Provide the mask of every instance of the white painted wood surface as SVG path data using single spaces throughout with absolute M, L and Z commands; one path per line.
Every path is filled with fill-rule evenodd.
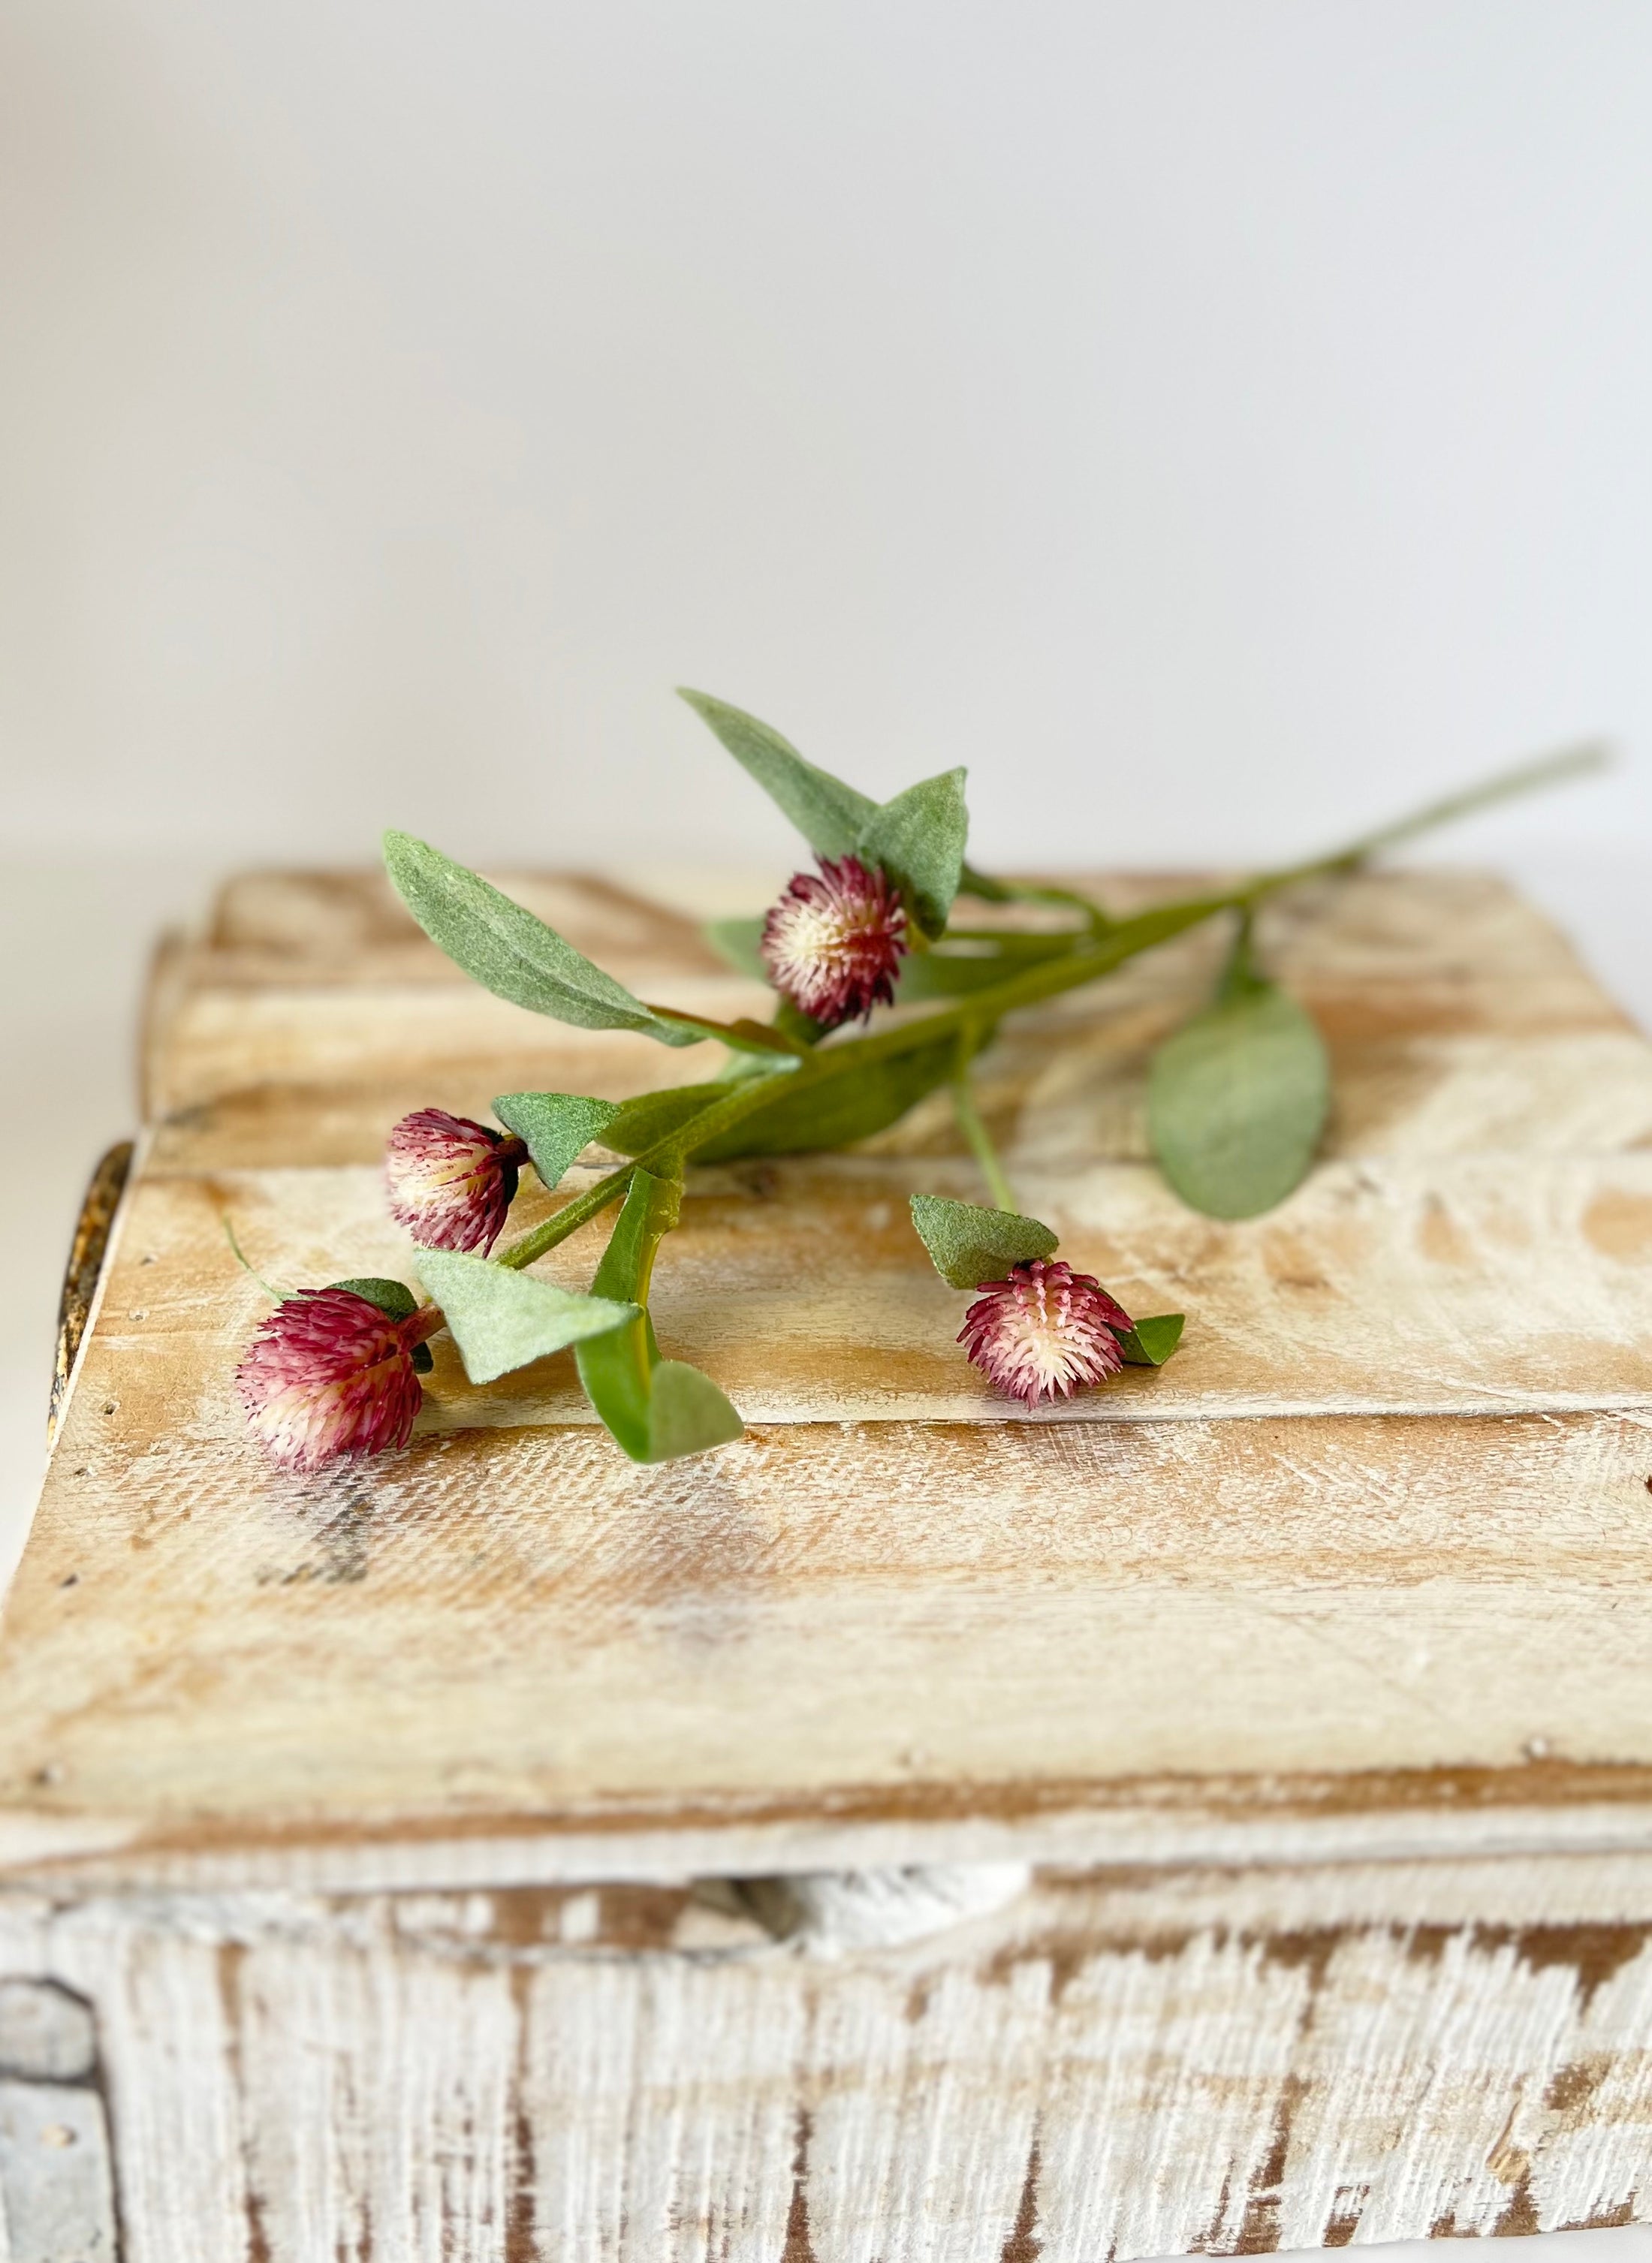
M 766 1941 L 679 1890 L 626 1888 L 321 1901 L 286 1896 L 91 1900 L 67 1909 L 14 1893 L 0 1898 L 0 1963 L 68 1983 L 94 2001 L 120 2148 L 126 2263 L 463 2258 L 466 2263 L 1085 2263 L 1199 2249 L 1225 2252 L 1627 2222 L 1643 2213 L 1652 2145 L 1652 1861 L 1633 1857 L 1212 1872 L 1049 1874 L 1009 1907 L 932 1941 L 822 1962 Z

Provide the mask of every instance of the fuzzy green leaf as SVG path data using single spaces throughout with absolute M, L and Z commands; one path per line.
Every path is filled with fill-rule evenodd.
M 554 1190 L 584 1146 L 601 1135 L 617 1112 L 615 1104 L 596 1098 L 554 1092 L 511 1094 L 496 1097 L 491 1104 L 497 1119 L 525 1142 L 536 1171 L 547 1188 Z
M 419 1248 L 415 1254 L 420 1277 L 440 1305 L 472 1384 L 483 1384 L 569 1346 L 619 1331 L 636 1319 L 636 1308 L 631 1302 L 570 1293 L 532 1276 L 460 1253 Z
M 602 1143 L 618 1154 L 638 1155 L 675 1131 L 696 1113 L 726 1097 L 735 1087 L 733 1081 L 715 1081 L 668 1088 L 640 1095 L 620 1105 L 602 1131 Z
M 703 1041 L 704 1031 L 658 1016 L 620 984 L 588 959 L 545 922 L 477 875 L 413 836 L 392 830 L 385 835 L 384 855 L 390 878 L 418 923 L 445 953 L 482 986 L 514 1003 L 577 1027 L 637 1030 L 674 1047 Z
M 711 1380 L 685 1363 L 663 1361 L 645 1306 L 654 1255 L 661 1238 L 677 1222 L 680 1188 L 641 1170 L 635 1175 L 592 1285 L 596 1294 L 630 1298 L 635 1316 L 630 1327 L 581 1345 L 576 1354 L 582 1382 L 595 1410 L 629 1458 L 642 1463 L 657 1463 L 709 1450 L 743 1435 L 741 1417 Z
M 879 807 L 874 801 L 806 760 L 780 734 L 743 710 L 697 690 L 681 687 L 678 694 L 703 719 L 725 747 L 774 801 L 819 855 L 835 859 L 852 851 L 860 835 Z
M 869 864 L 880 866 L 902 889 L 916 924 L 929 937 L 940 935 L 960 885 L 968 823 L 964 795 L 965 769 L 958 768 L 915 784 L 880 806 L 861 830 L 856 851 Z
M 698 1161 L 714 1162 L 753 1156 L 831 1150 L 873 1135 L 895 1122 L 921 1099 L 955 1074 L 960 1058 L 957 1037 L 951 1035 L 898 1056 L 867 1062 L 856 1074 L 815 1083 L 805 1072 L 794 1077 L 777 1078 L 774 1101 L 695 1152 Z
M 1171 1186 L 1195 1210 L 1223 1219 L 1249 1218 L 1275 1206 L 1301 1182 L 1310 1164 L 1325 1122 L 1330 1095 L 1329 1067 L 1323 1043 L 1310 1016 L 1276 985 L 1243 975 L 1214 1006 L 1197 1016 L 1160 1047 L 1152 1064 L 1148 1091 L 1148 1134 L 1154 1152 Z
M 973 1289 L 1003 1277 L 1012 1264 L 1050 1256 L 1057 1247 L 1058 1236 L 1038 1220 L 1024 1215 L 937 1197 L 914 1195 L 909 1204 L 914 1226 L 942 1278 L 956 1289 Z
M 1009 934 L 1000 943 L 951 942 L 945 938 L 933 951 L 910 953 L 902 960 L 896 984 L 896 1003 L 908 1004 L 967 995 L 1013 978 L 1033 965 L 1072 953 L 1073 936 Z
M 1185 1316 L 1178 1313 L 1149 1317 L 1137 1321 L 1129 1332 L 1113 1331 L 1127 1363 L 1161 1367 L 1178 1347 L 1185 1326 Z
M 330 1284 L 333 1288 L 347 1291 L 361 1297 L 397 1321 L 409 1318 L 417 1308 L 417 1300 L 405 1284 L 399 1281 L 378 1276 L 369 1276 L 339 1281 Z
M 699 1453 L 734 1441 L 743 1435 L 743 1422 L 735 1408 L 709 1377 L 689 1363 L 677 1361 L 661 1361 L 654 1367 L 649 1412 L 649 1450 L 644 1459 L 656 1464 Z

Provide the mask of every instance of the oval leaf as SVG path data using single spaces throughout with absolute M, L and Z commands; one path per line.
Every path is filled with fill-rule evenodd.
M 1129 1332 L 1113 1331 L 1127 1363 L 1162 1367 L 1177 1348 L 1185 1327 L 1185 1316 L 1179 1313 L 1156 1316 L 1137 1320 Z
M 936 1197 L 916 1195 L 909 1198 L 913 1224 L 941 1277 L 955 1289 L 974 1289 L 1002 1278 L 1013 1263 L 1051 1256 L 1058 1245 L 1058 1236 L 1040 1222 L 1025 1215 Z
M 547 1188 L 554 1190 L 572 1162 L 589 1143 L 601 1135 L 618 1112 L 615 1104 L 596 1098 L 552 1092 L 512 1094 L 496 1097 L 491 1105 L 500 1122 L 526 1143 L 535 1170 Z
M 689 1363 L 662 1360 L 653 1370 L 649 1413 L 648 1451 L 641 1458 L 656 1464 L 705 1451 L 735 1440 L 743 1435 L 743 1423 L 735 1408 L 709 1377 Z
M 384 855 L 389 877 L 417 922 L 444 952 L 482 986 L 512 1002 L 580 1028 L 634 1030 L 675 1047 L 703 1041 L 705 1031 L 659 1016 L 568 943 L 553 928 L 475 874 L 415 837 L 392 830 L 385 835 Z
M 1192 1208 L 1221 1219 L 1249 1218 L 1275 1206 L 1300 1182 L 1310 1165 L 1330 1105 L 1330 1075 L 1324 1045 L 1312 1020 L 1295 1001 L 1272 983 L 1248 981 L 1228 998 L 1197 1016 L 1158 1049 L 1152 1065 L 1148 1093 L 1148 1132 L 1153 1150 L 1171 1186 Z
M 928 936 L 940 935 L 959 888 L 967 832 L 967 815 L 964 795 L 965 769 L 957 768 L 910 787 L 880 806 L 863 828 L 856 847 L 864 861 L 881 867 L 902 889 L 916 924 Z
M 834 1149 L 882 1131 L 900 1118 L 922 1098 L 955 1074 L 960 1058 L 956 1036 L 948 1036 L 904 1054 L 867 1062 L 855 1073 L 817 1081 L 806 1071 L 776 1079 L 774 1101 L 694 1153 L 697 1160 L 711 1163 L 745 1157 Z
M 725 747 L 767 793 L 819 855 L 837 858 L 852 851 L 860 835 L 879 807 L 874 801 L 806 760 L 780 734 L 746 712 L 698 690 L 679 687 L 679 696 L 694 709 Z
M 418 1249 L 415 1260 L 422 1280 L 440 1305 L 472 1384 L 484 1384 L 549 1354 L 597 1336 L 613 1334 L 636 1319 L 636 1307 L 629 1302 L 570 1293 L 526 1274 L 457 1252 Z

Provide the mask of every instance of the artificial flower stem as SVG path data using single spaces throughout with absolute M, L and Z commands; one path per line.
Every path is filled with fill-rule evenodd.
M 1286 886 L 1350 871 L 1381 850 L 1508 797 L 1602 767 L 1606 750 L 1587 745 L 1500 773 L 1474 788 L 1431 805 L 1323 857 L 1262 874 L 1241 886 L 1161 905 L 1098 932 L 1083 948 L 1033 965 L 953 1008 L 814 1050 L 785 1082 L 791 1095 L 955 1033 L 975 1052 L 1003 1015 L 1089 983 L 1137 955 L 1224 911 L 1244 911 Z M 773 1080 L 761 1077 L 708 1107 L 635 1160 L 651 1171 L 670 1159 L 684 1160 L 775 1097 Z M 518 1269 L 532 1262 L 623 1194 L 634 1165 L 628 1163 L 493 1261 Z M 993 884 L 994 895 L 1007 900 L 1005 884 Z
M 741 1086 L 723 1100 L 713 1103 L 578 1197 L 489 1262 L 520 1270 L 558 1244 L 625 1193 L 634 1174 L 639 1168 L 662 1178 L 679 1177 L 685 1157 L 773 1099 L 775 1079 L 760 1078 Z
M 994 1144 L 978 1110 L 967 1059 L 961 1060 L 951 1086 L 955 1117 L 976 1161 L 996 1207 L 1008 1212 L 1018 1211 L 1018 1204 Z

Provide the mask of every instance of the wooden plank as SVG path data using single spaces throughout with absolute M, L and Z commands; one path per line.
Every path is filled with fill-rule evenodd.
M 1645 1579 L 1648 1434 L 1642 1421 L 1598 1413 L 1557 1418 L 1295 1420 L 1072 1426 L 789 1426 L 755 1433 L 711 1466 L 636 1470 L 593 1429 L 536 1428 L 434 1436 L 395 1466 L 308 1484 L 272 1475 L 234 1442 L 170 1430 L 90 1445 L 68 1492 L 50 1493 L 12 1601 L 0 1695 L 6 1726 L 0 1806 L 62 1819 L 126 1818 L 132 1840 L 169 1844 L 475 1827 L 489 1818 L 714 1826 L 721 1811 L 808 1814 L 858 1799 L 894 1818 L 1006 1811 L 1032 1832 L 1040 1798 L 1105 1807 L 1100 1787 L 1201 1776 L 1251 1780 L 1474 1768 L 1506 1772 L 1509 1800 L 1540 1799 L 1554 1761 L 1652 1765 L 1652 1609 Z
M 936 1855 L 1143 1854 L 1619 1845 L 1652 1840 L 1652 1660 L 1645 1573 L 1652 1435 L 1652 1055 L 1535 915 L 1474 875 L 1398 874 L 1310 894 L 1274 912 L 1267 945 L 1310 999 L 1344 1070 L 1334 1152 L 1279 1212 L 1227 1227 L 1180 1211 L 1139 1157 L 1144 1055 L 1206 980 L 1214 938 L 1192 939 L 1012 1031 L 989 1061 L 989 1100 L 1030 1202 L 1138 1309 L 1188 1309 L 1187 1351 L 1054 1417 L 1027 1421 L 985 1394 L 952 1343 L 963 1303 L 934 1281 L 901 1215 L 911 1187 L 972 1188 L 936 1110 L 853 1155 L 700 1172 L 659 1275 L 661 1335 L 715 1373 L 758 1427 L 735 1448 L 677 1470 L 635 1471 L 589 1422 L 562 1359 L 475 1392 L 441 1348 L 430 1412 L 406 1456 L 301 1485 L 270 1471 L 240 1428 L 230 1378 L 264 1302 L 224 1244 L 228 1213 L 258 1265 L 283 1286 L 406 1266 L 381 1209 L 373 1157 L 400 1099 L 476 1105 L 514 1081 L 617 1091 L 699 1061 L 518 1016 L 461 982 L 367 880 L 270 878 L 228 890 L 209 936 L 171 952 L 151 1013 L 149 1073 L 158 1113 L 123 1211 L 0 1650 L 0 1856 L 15 1876 L 388 1880 L 585 1876 L 621 1860 L 638 1875 Z M 647 994 L 731 1006 L 746 993 L 706 958 L 688 912 L 603 883 L 525 883 L 571 934 Z M 592 1252 L 576 1241 L 546 1269 L 581 1283 Z
M 942 2252 L 958 2263 L 1085 2263 L 1196 2250 L 1216 2253 L 1624 2223 L 1645 2214 L 1652 2092 L 1652 1863 L 1645 1856 L 1185 1873 L 1047 1872 L 1016 1903 L 938 1940 L 821 1963 L 716 1916 L 684 1888 L 355 1899 L 344 1907 L 291 1897 L 50 1905 L 0 1894 L 0 1970 L 66 1985 L 98 2003 L 132 2263 L 224 2263 L 224 2258 L 454 2254 L 472 2262 L 722 2263 L 911 2263 Z

